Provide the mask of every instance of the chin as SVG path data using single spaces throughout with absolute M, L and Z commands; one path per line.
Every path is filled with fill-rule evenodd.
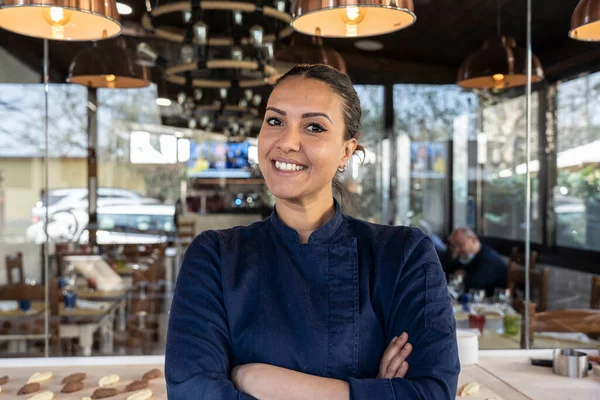
M 285 187 L 282 185 L 276 185 L 273 187 L 267 185 L 272 195 L 278 199 L 293 201 L 302 197 L 302 191 L 295 187 Z

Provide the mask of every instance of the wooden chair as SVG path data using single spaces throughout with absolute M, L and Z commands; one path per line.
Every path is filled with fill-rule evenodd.
M 52 278 L 49 283 L 49 292 L 50 338 L 51 349 L 53 355 L 61 355 L 60 342 L 60 321 L 59 306 L 61 301 L 61 297 L 57 278 Z M 0 287 L 0 300 L 14 300 L 45 301 L 45 286 L 40 284 L 36 285 L 28 285 L 24 283 L 13 283 Z M 22 323 L 18 326 L 8 321 L 4 323 L 2 333 L 6 334 L 13 332 L 20 334 L 40 334 L 44 333 L 44 327 L 43 318 Z
M 7 282 L 8 284 L 21 283 L 25 283 L 23 267 L 23 257 L 21 251 L 14 257 L 6 256 L 6 262 Z M 18 272 L 19 280 L 15 281 L 13 278 L 13 271 L 15 270 Z
M 592 336 L 600 335 L 600 310 L 584 309 L 556 310 L 555 311 L 535 312 L 535 304 L 531 303 L 532 307 L 530 310 L 530 347 L 533 347 L 535 332 L 583 333 Z M 521 333 L 521 346 L 524 348 L 525 329 L 522 326 Z
M 514 262 L 521 265 L 525 264 L 524 259 L 525 261 L 525 252 L 520 250 L 517 246 L 513 246 L 511 253 L 510 262 Z M 532 270 L 535 269 L 538 256 L 538 251 L 530 251 L 530 267 Z
M 535 270 L 531 269 L 529 275 L 532 293 L 537 296 L 532 296 L 532 300 L 536 302 L 537 306 L 536 311 L 539 312 L 545 311 L 547 307 L 548 283 L 549 272 L 547 268 L 543 268 Z M 510 290 L 513 297 L 513 303 L 516 299 L 516 289 L 524 289 L 525 285 L 525 270 L 515 262 L 511 261 L 508 268 L 508 283 L 507 285 Z
M 600 309 L 600 277 L 598 276 L 592 278 L 592 283 L 590 301 L 590 308 L 593 309 Z
M 177 228 L 177 237 L 180 241 L 185 242 L 190 242 L 196 237 L 195 230 L 195 221 L 180 221 Z

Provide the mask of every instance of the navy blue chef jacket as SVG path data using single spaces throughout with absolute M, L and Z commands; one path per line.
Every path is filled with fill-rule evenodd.
M 334 218 L 311 234 L 307 244 L 300 244 L 297 232 L 284 224 L 275 213 L 264 221 L 223 231 L 207 231 L 196 237 L 186 253 L 178 279 L 170 314 L 166 352 L 166 378 L 169 399 L 252 399 L 249 395 L 237 391 L 229 378 L 233 366 L 250 363 L 264 363 L 319 376 L 349 381 L 351 399 L 455 399 L 459 367 L 453 312 L 444 275 L 432 243 L 421 231 L 412 228 L 375 225 L 344 216 L 337 204 Z M 391 339 L 406 331 L 414 348 L 408 359 L 409 369 L 405 378 L 376 379 L 380 360 Z

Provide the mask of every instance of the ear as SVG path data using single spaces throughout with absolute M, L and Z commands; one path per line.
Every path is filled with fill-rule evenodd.
M 343 154 L 341 162 L 340 168 L 343 168 L 350 158 L 351 158 L 355 151 L 358 144 L 356 139 L 352 138 L 344 142 Z

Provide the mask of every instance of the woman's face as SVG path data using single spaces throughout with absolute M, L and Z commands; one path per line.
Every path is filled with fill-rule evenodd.
M 289 77 L 274 89 L 269 99 L 263 123 L 258 139 L 258 154 L 260 168 L 269 189 L 275 197 L 300 203 L 305 203 L 332 195 L 332 181 L 337 169 L 344 166 L 356 147 L 356 139 L 344 140 L 344 122 L 341 98 L 324 83 L 319 81 L 300 77 Z

